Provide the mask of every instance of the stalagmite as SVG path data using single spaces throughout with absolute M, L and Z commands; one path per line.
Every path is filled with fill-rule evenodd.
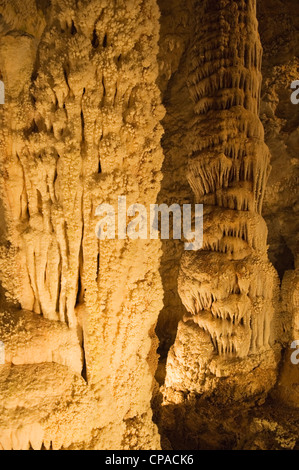
M 187 60 L 189 72 L 187 84 L 193 103 L 194 112 L 186 145 L 188 153 L 188 180 L 194 193 L 196 203 L 204 203 L 204 237 L 202 250 L 195 252 L 186 252 L 182 257 L 178 285 L 180 297 L 188 312 L 179 326 L 175 343 L 169 354 L 165 387 L 164 391 L 165 403 L 171 403 L 173 394 L 179 391 L 206 394 L 217 393 L 219 398 L 225 400 L 261 396 L 271 388 L 275 382 L 277 358 L 273 350 L 273 299 L 278 286 L 276 272 L 267 259 L 267 228 L 261 214 L 264 192 L 270 170 L 268 149 L 264 142 L 264 130 L 258 115 L 260 103 L 262 50 L 257 29 L 256 0 L 243 0 L 238 2 L 231 0 L 206 0 L 196 5 L 196 29 L 192 46 Z M 267 379 L 261 382 L 261 378 L 267 370 Z

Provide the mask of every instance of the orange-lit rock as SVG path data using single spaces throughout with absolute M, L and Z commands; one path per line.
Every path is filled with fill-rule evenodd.
M 291 102 L 291 82 L 298 80 L 299 20 L 297 0 L 0 0 L 0 449 L 99 450 L 298 449 L 299 364 L 293 359 L 299 357 L 298 272 L 299 106 Z M 127 205 L 204 203 L 204 243 L 201 251 L 184 251 L 184 240 L 123 239 L 99 240 L 95 233 L 99 219 L 95 210 L 103 203 L 112 205 L 118 218 L 118 196 L 126 196 Z M 5 104 L 1 104 L 2 82 L 5 86 Z

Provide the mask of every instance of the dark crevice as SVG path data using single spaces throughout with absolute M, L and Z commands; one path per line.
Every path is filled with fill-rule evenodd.
M 80 268 L 79 266 L 78 282 L 77 291 L 76 306 L 80 304 L 81 302 L 81 298 L 82 286 L 81 277 Z
M 273 264 L 277 271 L 281 281 L 282 281 L 283 278 L 286 271 L 293 270 L 295 269 L 295 263 L 294 256 L 291 250 L 288 246 L 284 238 L 282 236 L 280 240 L 280 245 L 278 249 L 275 254 L 275 259 L 273 259 Z
M 42 196 L 39 190 L 37 188 L 36 192 L 37 190 L 37 208 L 39 213 L 42 214 L 43 210 L 42 212 Z
M 71 30 L 71 34 L 74 35 L 77 33 L 77 30 L 75 26 L 74 21 L 72 21 Z
M 106 48 L 107 47 L 108 37 L 107 39 L 107 34 L 105 34 L 103 41 L 103 47 Z
M 69 83 L 68 80 L 68 72 L 67 67 L 64 67 L 63 72 L 65 80 L 66 83 L 68 88 L 70 89 Z
M 94 47 L 95 49 L 98 48 L 99 44 L 99 40 L 96 32 L 96 29 L 94 29 L 93 33 L 92 42 L 93 49 Z
M 84 116 L 83 110 L 81 110 L 81 138 L 83 143 L 85 141 L 84 132 L 85 125 Z
M 33 120 L 30 128 L 28 132 L 29 134 L 29 135 L 33 133 L 38 133 L 39 131 L 37 124 L 35 120 Z
M 57 294 L 56 311 L 58 313 L 59 313 L 60 307 L 60 298 L 61 292 L 62 274 L 62 261 L 60 256 L 59 260 L 58 271 L 58 279 Z
M 84 343 L 84 334 L 83 336 L 82 344 L 83 358 L 83 366 L 81 374 L 82 378 L 84 379 L 86 383 L 88 382 L 87 377 L 87 370 L 86 357 Z
M 81 245 L 79 255 L 79 260 L 78 279 L 77 294 L 76 303 L 76 307 L 84 302 L 84 292 L 82 282 L 83 261 L 83 248 L 82 243 L 83 237 L 82 235 Z
M 98 253 L 97 258 L 97 281 L 99 280 L 100 268 L 100 253 Z

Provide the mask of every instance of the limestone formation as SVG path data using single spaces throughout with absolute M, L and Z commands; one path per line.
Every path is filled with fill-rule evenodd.
M 208 0 L 198 3 L 196 11 L 196 31 L 189 55 L 187 84 L 193 103 L 193 115 L 188 136 L 188 180 L 195 195 L 195 202 L 204 204 L 204 238 L 202 250 L 194 253 L 186 252 L 182 258 L 178 284 L 180 296 L 188 312 L 179 326 L 177 338 L 168 358 L 166 382 L 166 389 L 204 393 L 211 393 L 218 387 L 219 377 L 227 377 L 230 398 L 246 398 L 266 392 L 275 384 L 276 358 L 272 348 L 274 340 L 273 320 L 275 295 L 278 286 L 276 272 L 267 259 L 267 227 L 261 215 L 264 193 L 270 170 L 270 153 L 264 142 L 264 131 L 259 116 L 261 84 L 261 70 L 262 50 L 257 28 L 255 1 L 216 1 Z M 252 378 L 249 382 L 241 383 L 247 374 Z M 261 376 L 267 372 L 267 380 L 261 384 Z M 189 354 L 193 346 L 195 351 Z
M 126 195 L 128 202 L 155 202 L 161 179 L 162 153 L 160 143 L 162 128 L 159 123 L 164 113 L 156 83 L 159 28 L 159 13 L 155 0 L 140 0 L 108 2 L 104 0 L 5 1 L 0 1 L 0 68 L 6 90 L 6 105 L 0 109 L 1 120 L 0 143 L 2 204 L 1 209 L 2 232 L 1 237 L 1 281 L 8 304 L 1 316 L 1 334 L 6 344 L 6 364 L 1 375 L 1 424 L 0 441 L 3 448 L 51 447 L 90 446 L 96 448 L 159 448 L 159 436 L 151 418 L 150 398 L 157 358 L 154 329 L 162 301 L 162 292 L 159 271 L 160 242 L 113 240 L 100 242 L 95 235 L 97 205 L 103 202 L 114 204 L 119 196 Z M 61 420 L 65 429 L 75 428 L 74 433 L 61 437 Z M 40 413 L 34 394 L 39 394 L 45 402 Z M 34 383 L 30 384 L 29 373 L 35 376 L 40 388 L 36 392 Z M 19 386 L 27 389 L 26 400 L 18 390 Z M 15 313 L 15 307 L 21 307 L 23 312 Z M 3 400 L 4 394 L 10 397 L 10 402 Z M 24 408 L 25 417 L 18 410 Z M 80 377 L 81 371 L 88 384 Z M 135 434 L 141 435 L 135 443 Z
M 193 450 L 211 449 L 258 450 L 299 449 L 299 291 L 298 256 L 299 106 L 291 102 L 291 83 L 299 79 L 299 16 L 296 0 L 57 0 L 0 0 L 0 450 Z M 185 252 L 184 240 L 126 238 L 118 216 L 133 204 L 142 204 L 148 210 L 152 204 L 204 204 L 204 233 L 202 250 Z M 112 205 L 116 216 L 116 238 L 99 240 L 96 235 L 101 204 Z M 127 208 L 118 206 L 120 196 L 126 196 Z
M 299 346 L 299 273 L 298 269 L 291 271 L 287 271 L 284 276 L 282 284 L 282 307 L 283 317 L 281 337 L 285 347 L 285 353 L 283 362 L 279 372 L 278 382 L 275 392 L 276 398 L 293 407 L 299 407 L 299 354 L 298 352 Z

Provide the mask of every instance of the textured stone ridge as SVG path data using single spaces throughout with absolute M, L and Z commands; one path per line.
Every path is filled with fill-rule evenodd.
M 195 253 L 186 252 L 182 258 L 178 283 L 179 293 L 188 313 L 179 326 L 177 337 L 167 361 L 166 389 L 210 394 L 219 386 L 219 395 L 237 399 L 258 395 L 268 391 L 274 385 L 277 359 L 272 348 L 274 339 L 273 320 L 273 301 L 278 285 L 276 272 L 267 259 L 267 227 L 261 216 L 262 203 L 269 171 L 270 153 L 264 142 L 264 131 L 259 116 L 262 50 L 257 28 L 255 1 L 207 1 L 196 4 L 196 28 L 187 63 L 189 71 L 187 83 L 193 103 L 193 114 L 188 137 L 188 179 L 194 193 L 196 203 L 204 203 L 204 242 L 203 249 Z M 246 375 L 249 380 L 243 384 L 241 377 Z M 226 382 L 219 383 L 219 378 L 227 377 Z M 167 400 L 171 394 L 170 390 L 166 390 Z
M 298 449 L 299 366 L 290 359 L 299 355 L 290 345 L 299 339 L 298 189 L 299 173 L 299 107 L 290 102 L 290 83 L 298 78 L 299 25 L 298 0 L 54 0 L 0 0 L 0 81 L 5 82 L 5 103 L 0 109 L 0 449 L 72 450 L 207 449 Z M 98 240 L 95 234 L 97 205 L 109 202 L 118 211 L 118 196 L 124 196 L 130 204 L 204 204 L 204 231 L 203 250 L 185 254 L 182 240 Z
M 0 217 L 4 228 L 1 232 L 1 279 L 7 302 L 42 317 L 40 328 L 45 334 L 33 339 L 31 352 L 25 345 L 20 359 L 13 343 L 8 346 L 8 362 L 12 363 L 13 381 L 21 380 L 32 370 L 28 364 L 34 362 L 34 348 L 39 348 L 44 340 L 44 355 L 39 358 L 36 350 L 36 362 L 48 363 L 47 367 L 36 366 L 34 371 L 43 383 L 48 370 L 54 374 L 58 363 L 64 363 L 60 373 L 69 374 L 70 363 L 67 351 L 59 358 L 50 343 L 56 334 L 62 344 L 66 341 L 67 330 L 79 359 L 74 366 L 77 374 L 81 373 L 84 358 L 84 374 L 88 381 L 87 394 L 92 387 L 98 410 L 91 425 L 83 414 L 79 425 L 80 397 L 77 411 L 63 399 L 63 388 L 58 388 L 54 398 L 47 401 L 48 412 L 61 394 L 60 413 L 68 427 L 82 427 L 81 437 L 79 431 L 65 443 L 60 437 L 54 447 L 85 442 L 84 447 L 107 448 L 159 448 L 159 436 L 151 418 L 150 400 L 156 363 L 154 327 L 162 304 L 162 291 L 159 273 L 160 242 L 113 240 L 99 243 L 95 235 L 95 208 L 102 202 L 114 204 L 118 196 L 126 195 L 128 203 L 155 203 L 160 184 L 163 155 L 160 145 L 162 128 L 159 122 L 165 113 L 160 102 L 160 93 L 155 83 L 158 73 L 157 60 L 159 28 L 159 12 L 155 0 L 92 1 L 58 0 L 49 1 L 0 1 L 0 69 L 6 88 L 6 104 L 0 111 L 1 206 Z M 1 441 L 4 448 L 16 447 L 15 429 L 22 425 L 22 415 L 18 415 L 18 399 L 16 395 L 14 425 L 10 430 L 4 401 L 1 430 L 13 437 Z M 31 387 L 25 405 L 29 421 L 45 430 L 48 425 L 44 414 L 40 422 L 37 409 L 33 410 L 30 400 Z M 21 323 L 29 332 L 34 321 L 25 313 Z M 58 427 L 53 421 L 47 442 L 55 440 Z M 1 374 L 1 390 L 5 394 L 7 375 Z M 41 385 L 40 395 L 47 396 L 49 390 Z M 66 327 L 59 327 L 50 322 L 62 322 Z M 29 441 L 22 437 L 22 445 L 27 446 Z M 12 339 L 20 334 L 12 329 Z M 136 445 L 134 434 L 141 435 Z M 42 440 L 35 440 L 37 448 Z

